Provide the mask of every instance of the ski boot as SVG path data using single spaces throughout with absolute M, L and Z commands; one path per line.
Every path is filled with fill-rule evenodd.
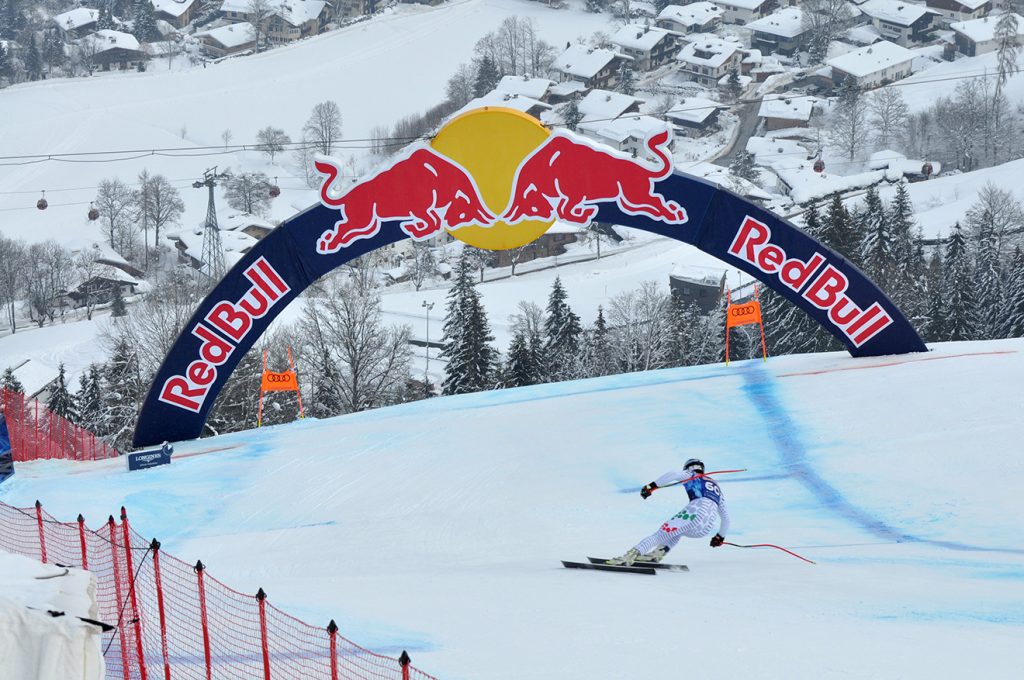
M 635 561 L 640 557 L 639 551 L 635 548 L 631 548 L 622 556 L 610 559 L 606 561 L 606 564 L 616 566 L 632 566 Z
M 635 564 L 654 563 L 660 563 L 671 549 L 666 546 L 658 546 L 658 547 L 645 554 L 638 556 L 635 560 Z

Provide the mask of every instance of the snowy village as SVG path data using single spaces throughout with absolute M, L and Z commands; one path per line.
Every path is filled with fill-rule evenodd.
M 0 680 L 292 679 L 345 680 L 621 680 L 698 673 L 705 678 L 1016 678 L 1024 674 L 1018 647 L 1024 628 L 1024 456 L 1019 443 L 1024 362 L 1024 3 L 1010 0 L 0 0 Z

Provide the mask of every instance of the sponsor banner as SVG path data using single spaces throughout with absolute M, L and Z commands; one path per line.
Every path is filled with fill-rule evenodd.
M 129 471 L 134 471 L 146 469 L 170 463 L 173 452 L 173 448 L 170 444 L 165 442 L 160 448 L 134 452 L 126 454 L 127 464 Z
M 296 375 L 293 371 L 278 372 L 264 371 L 261 382 L 261 388 L 264 392 L 277 391 L 298 391 L 298 385 Z
M 755 300 L 745 302 L 729 304 L 727 311 L 727 328 L 731 328 L 751 324 L 758 324 L 762 322 L 760 303 Z
M 248 252 L 203 301 L 166 357 L 143 405 L 133 440 L 137 447 L 198 437 L 218 393 L 240 360 L 292 299 L 322 275 L 352 259 L 404 238 L 425 239 L 447 228 L 456 238 L 475 229 L 474 244 L 496 248 L 522 245 L 517 234 L 557 220 L 584 229 L 596 221 L 642 229 L 688 243 L 748 273 L 793 302 L 844 343 L 853 356 L 884 355 L 926 350 L 915 330 L 881 290 L 843 258 L 781 218 L 714 184 L 671 170 L 671 135 L 656 132 L 644 144 L 650 159 L 634 158 L 564 131 L 551 132 L 523 122 L 522 114 L 498 108 L 467 113 L 448 123 L 435 140 L 450 137 L 448 145 L 421 144 L 404 152 L 389 166 L 357 182 L 342 182 L 340 163 L 319 157 L 315 167 L 323 178 L 319 204 L 282 224 Z M 521 125 L 529 127 L 530 141 L 519 155 L 486 152 L 492 140 L 502 140 L 502 150 L 521 136 Z M 277 379 L 264 377 L 264 389 L 286 389 Z
M 787 221 L 725 190 L 719 190 L 708 218 L 702 228 L 697 247 L 750 274 L 801 308 L 844 344 L 853 356 L 872 356 L 924 351 L 926 347 L 911 324 L 880 289 L 844 257 L 814 239 Z

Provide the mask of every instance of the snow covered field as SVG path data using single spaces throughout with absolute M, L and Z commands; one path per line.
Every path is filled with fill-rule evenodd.
M 0 148 L 4 157 L 136 149 L 142 152 L 107 156 L 102 164 L 31 159 L 0 161 L 0 232 L 32 241 L 55 238 L 71 248 L 100 238 L 99 224 L 87 222 L 86 213 L 100 179 L 119 177 L 130 184 L 142 169 L 163 174 L 180 189 L 187 206 L 182 225 L 199 224 L 205 216 L 207 192 L 190 189 L 205 168 L 231 166 L 234 171 L 261 171 L 278 178 L 283 194 L 274 202 L 272 218 L 284 220 L 317 200 L 287 153 L 273 165 L 258 151 L 223 154 L 221 132 L 231 129 L 233 145 L 255 143 L 257 131 L 269 125 L 284 129 L 296 142 L 315 103 L 337 100 L 342 114 L 344 140 L 336 155 L 360 170 L 368 153 L 367 137 L 375 125 L 392 125 L 399 119 L 434 106 L 444 100 L 446 83 L 460 63 L 471 61 L 475 43 L 511 15 L 536 18 L 540 37 L 556 46 L 610 27 L 610 15 L 583 13 L 575 2 L 563 11 L 525 0 L 456 0 L 435 8 L 404 3 L 393 12 L 344 29 L 252 56 L 224 61 L 204 69 L 113 74 L 96 77 L 19 84 L 0 93 Z M 42 189 L 51 205 L 44 213 L 34 209 Z M 170 157 L 145 151 L 162 148 L 185 149 Z
M 1024 620 L 1024 464 L 1016 434 L 1024 369 L 1024 340 L 938 345 L 927 355 L 852 359 L 844 354 L 801 356 L 646 373 L 449 398 L 177 445 L 178 455 L 231 444 L 235 449 L 177 460 L 169 467 L 128 475 L 119 462 L 21 464 L 15 477 L 0 487 L 0 500 L 25 507 L 38 498 L 56 517 L 73 518 L 81 511 L 94 524 L 126 503 L 135 528 L 164 542 L 165 549 L 190 562 L 201 558 L 213 575 L 248 593 L 264 587 L 273 603 L 316 624 L 336 617 L 343 635 L 390 655 L 408 648 L 415 665 L 443 679 L 674 677 L 696 668 L 702 678 L 848 678 L 1017 677 Z M 774 550 L 709 549 L 704 541 L 683 541 L 669 559 L 691 565 L 691 573 L 648 576 L 565 571 L 558 560 L 620 553 L 684 505 L 679 491 L 667 488 L 642 502 L 638 487 L 695 454 L 713 468 L 746 467 L 750 472 L 720 477 L 733 517 L 733 542 L 783 544 L 818 562 L 814 567 Z

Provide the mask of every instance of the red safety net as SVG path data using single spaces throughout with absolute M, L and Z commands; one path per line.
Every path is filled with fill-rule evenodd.
M 40 508 L 16 508 L 0 502 L 0 549 L 56 564 L 86 568 L 95 575 L 99 620 L 117 626 L 102 638 L 107 678 L 114 680 L 226 679 L 437 680 L 397 659 L 370 652 L 339 635 L 333 621 L 326 627 L 311 626 L 271 606 L 262 590 L 254 595 L 237 592 L 207 574 L 202 564 L 191 565 L 161 551 L 157 541 L 149 541 L 130 528 L 124 508 L 119 523 L 112 517 L 98 530 L 87 528 L 81 515 L 76 522 L 59 522 Z
M 64 418 L 53 413 L 37 399 L 29 400 L 21 393 L 0 387 L 0 403 L 9 431 L 13 459 L 16 463 L 44 459 L 61 459 L 83 461 L 101 460 L 121 455 L 116 450 L 91 432 L 72 423 Z

